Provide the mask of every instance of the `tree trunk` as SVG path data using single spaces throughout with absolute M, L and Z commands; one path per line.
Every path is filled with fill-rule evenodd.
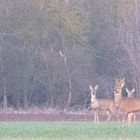
M 67 62 L 67 58 L 65 57 L 64 56 L 64 61 L 66 69 L 68 81 L 69 90 L 68 97 L 66 105 L 65 109 L 66 108 L 67 110 L 71 102 L 72 94 L 72 88 L 71 79 L 68 66 Z
M 7 97 L 8 96 L 4 95 L 3 102 L 3 110 L 5 113 L 8 109 L 7 101 Z
M 3 110 L 6 111 L 7 111 L 8 108 L 7 97 L 6 82 L 6 78 L 4 72 L 3 62 L 2 53 L 2 48 L 0 51 L 1 56 L 0 59 L 1 72 L 2 76 L 3 88 Z
M 20 94 L 16 94 L 16 100 L 15 98 L 16 104 L 16 110 L 19 110 L 20 106 L 19 95 Z
M 27 111 L 29 109 L 28 98 L 27 93 L 25 93 L 24 96 L 24 102 L 23 100 L 24 105 L 24 109 Z

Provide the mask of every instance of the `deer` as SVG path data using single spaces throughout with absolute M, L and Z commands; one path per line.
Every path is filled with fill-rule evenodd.
M 134 98 L 134 96 L 135 88 L 131 89 L 133 90 L 128 90 L 126 87 L 125 89 L 127 93 L 127 97 L 130 98 Z M 132 117 L 135 124 L 136 119 L 136 117 L 135 113 L 130 113 L 128 117 L 128 120 L 131 121 L 132 121 Z
M 91 108 L 94 112 L 94 121 L 95 123 L 99 123 L 99 111 L 106 111 L 107 117 L 107 122 L 110 121 L 110 120 L 112 116 L 112 114 L 114 114 L 116 110 L 116 105 L 114 100 L 108 99 L 97 99 L 96 97 L 96 93 L 99 86 L 97 85 L 94 87 L 90 85 L 89 86 L 91 97 Z
M 140 111 L 140 98 L 134 98 L 122 97 L 122 88 L 123 88 L 125 84 L 125 80 L 124 78 L 122 79 L 116 79 L 116 85 L 115 83 L 114 93 L 115 101 L 117 108 L 119 108 L 123 114 L 123 116 L 124 120 L 126 116 L 128 124 L 129 126 L 131 123 L 131 119 L 129 119 L 130 114 L 133 113 Z

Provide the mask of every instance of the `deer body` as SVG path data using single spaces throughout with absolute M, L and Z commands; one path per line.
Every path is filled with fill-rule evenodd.
M 127 98 L 129 97 L 122 98 L 122 89 L 125 83 L 124 79 L 120 79 L 118 80 L 117 78 L 115 87 L 114 92 L 114 94 L 116 105 L 123 113 L 125 115 L 126 115 L 129 125 L 131 122 L 132 121 L 128 118 L 130 114 L 136 112 L 140 111 L 140 98 Z
M 114 103 L 114 101 L 113 100 L 105 99 L 95 99 L 94 102 L 91 102 L 91 106 L 93 109 L 106 110 L 111 110 L 109 111 L 114 112 L 114 107 L 113 109 Z
M 121 99 L 120 103 L 119 101 L 119 106 L 118 107 L 125 113 L 137 112 L 140 111 L 140 99 L 138 98 L 133 99 L 135 98 L 123 98 L 125 99 Z
M 97 84 L 94 89 L 91 85 L 89 87 L 91 91 L 91 107 L 94 111 L 94 121 L 97 122 L 99 121 L 99 114 L 98 116 L 99 111 L 103 110 L 106 111 L 108 118 L 107 116 L 107 121 L 109 121 L 114 113 L 116 109 L 116 106 L 114 101 L 110 99 L 97 99 L 96 96 L 96 91 L 98 88 Z

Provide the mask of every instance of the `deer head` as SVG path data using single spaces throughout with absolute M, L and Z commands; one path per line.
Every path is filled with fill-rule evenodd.
M 116 82 L 114 90 L 114 94 L 116 106 L 118 106 L 118 105 L 120 101 L 122 96 L 121 91 L 122 93 L 122 89 L 125 83 L 125 79 L 124 78 L 122 79 L 116 79 Z
M 131 89 L 133 90 L 128 90 L 126 87 L 126 93 L 127 91 L 128 98 L 130 98 L 134 97 L 135 88 Z
M 121 94 L 122 89 L 125 84 L 125 79 L 124 78 L 122 79 L 116 79 L 116 82 L 114 90 L 114 94 Z
M 96 98 L 96 92 L 99 86 L 97 85 L 93 88 L 90 84 L 89 87 L 91 95 L 91 102 L 94 102 Z

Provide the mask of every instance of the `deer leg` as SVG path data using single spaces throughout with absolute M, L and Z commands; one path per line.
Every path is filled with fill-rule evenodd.
M 133 114 L 132 113 L 128 113 L 127 116 L 128 125 L 130 126 Z
M 125 121 L 126 115 L 127 114 L 123 113 L 123 121 L 122 121 L 124 125 Z
M 112 116 L 111 112 L 109 111 L 105 112 L 107 113 L 107 121 L 106 119 L 107 122 L 110 121 L 110 120 Z
M 112 113 L 113 115 L 114 113 L 115 119 L 118 121 L 116 122 L 120 122 L 120 114 L 118 109 L 117 108 L 113 110 Z
M 129 126 L 132 118 L 132 114 L 130 112 L 128 115 L 127 122 L 128 120 L 128 124 Z
M 134 124 L 136 121 L 136 114 L 133 114 Z
M 96 116 L 97 113 L 95 109 L 94 111 L 94 121 L 96 124 L 97 120 L 97 114 Z
M 99 112 L 98 109 L 96 114 L 97 116 L 96 115 L 97 118 L 97 123 L 99 123 Z
M 117 122 L 120 122 L 120 116 L 119 112 L 116 112 L 116 116 Z
M 125 120 L 128 119 L 128 114 L 124 112 L 123 115 L 122 125 L 126 124 L 125 123 Z
M 131 119 L 131 123 L 133 121 L 134 124 L 136 121 L 136 114 L 134 113 L 130 113 L 132 114 Z M 133 119 L 133 120 L 132 121 L 132 119 Z

